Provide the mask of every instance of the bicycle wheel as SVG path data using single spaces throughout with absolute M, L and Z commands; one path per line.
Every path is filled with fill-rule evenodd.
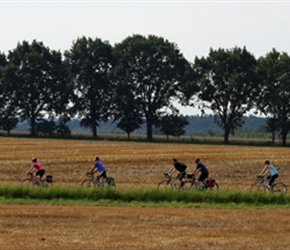
M 87 188 L 94 188 L 95 187 L 95 183 L 90 179 L 85 179 L 82 183 L 82 187 Z
M 49 187 L 54 185 L 53 184 L 52 182 L 47 182 L 45 179 L 42 184 L 44 188 L 45 187 Z
M 174 185 L 172 184 L 173 183 L 167 180 L 164 180 L 162 181 L 158 184 L 158 188 L 163 189 L 173 189 Z
M 285 193 L 286 195 L 287 191 L 287 185 L 283 184 L 285 183 L 279 182 L 277 183 L 275 183 L 273 187 L 272 192 L 276 192 Z
M 265 192 L 266 190 L 265 186 L 263 184 L 259 183 L 255 183 L 251 185 L 251 192 Z
M 113 177 L 107 177 L 106 181 L 105 182 L 108 187 L 114 187 L 115 189 L 116 185 L 115 181 Z
M 185 181 L 183 187 L 184 189 L 193 190 L 197 189 L 198 188 L 196 183 L 194 181 L 193 183 L 190 181 Z
M 22 186 L 33 187 L 34 185 L 33 181 L 29 178 L 22 180 L 22 183 L 21 181 Z

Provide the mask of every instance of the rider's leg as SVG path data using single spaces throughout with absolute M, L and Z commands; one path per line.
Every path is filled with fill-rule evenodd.
M 101 178 L 105 178 L 106 180 L 106 172 L 99 172 L 97 176 L 96 177 L 96 182 L 98 183 L 102 182 L 101 181 L 100 182 Z
M 184 183 L 183 180 L 184 176 L 185 178 L 186 172 L 181 172 L 177 175 L 179 176 L 177 177 L 180 181 L 180 187 L 183 187 Z
M 268 185 L 272 188 L 273 186 L 273 184 L 275 180 L 278 176 L 278 174 L 273 174 L 275 175 L 269 176 L 267 178 L 269 181 Z
M 206 188 L 206 179 L 208 176 L 208 174 L 203 174 L 203 173 L 199 176 L 198 180 L 201 184 L 200 187 L 201 189 Z
M 45 172 L 45 170 L 40 170 L 38 171 L 37 171 L 35 175 L 35 179 L 36 179 L 38 183 L 43 183 L 43 182 L 42 178 Z

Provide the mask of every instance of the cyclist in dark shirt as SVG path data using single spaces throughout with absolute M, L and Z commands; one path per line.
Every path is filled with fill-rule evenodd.
M 195 173 L 201 172 L 200 177 L 199 175 L 198 181 L 201 182 L 201 187 L 204 183 L 204 180 L 209 177 L 209 172 L 205 165 L 204 164 L 200 162 L 200 158 L 196 158 L 195 161 L 196 165 L 197 163 L 196 169 L 191 173 L 193 174 L 197 174 Z
M 182 178 L 184 178 L 186 174 L 186 171 L 187 167 L 184 163 L 180 162 L 176 159 L 173 159 L 173 167 L 169 170 L 167 174 L 170 175 L 176 171 L 176 170 L 180 172 L 179 173 L 177 177 L 177 179 L 179 179 L 182 183 Z

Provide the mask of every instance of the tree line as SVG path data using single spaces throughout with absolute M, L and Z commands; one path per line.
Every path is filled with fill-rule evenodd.
M 113 120 L 121 130 L 125 131 L 130 139 L 131 133 L 145 123 L 148 142 L 153 139 L 153 128 L 158 127 L 166 135 L 178 136 L 183 134 L 188 121 L 173 104 L 177 102 L 183 105 L 198 105 L 204 115 L 209 109 L 214 116 L 214 121 L 224 132 L 224 142 L 228 144 L 230 135 L 243 125 L 243 116 L 249 111 L 254 109 L 267 116 L 267 126 L 274 134 L 278 131 L 281 135 L 282 145 L 286 146 L 287 135 L 290 127 L 290 56 L 285 52 L 279 52 L 274 49 L 258 59 L 244 47 L 227 49 L 220 48 L 216 50 L 210 48 L 208 56 L 196 57 L 192 63 L 186 60 L 176 45 L 161 37 L 153 36 L 133 35 L 114 45 L 99 38 L 80 37 L 73 41 L 71 48 L 63 52 L 52 50 L 41 42 L 34 40 L 30 43 L 25 41 L 17 43 L 17 47 L 5 54 L 0 52 L 0 129 L 10 132 L 21 120 L 29 122 L 31 136 L 36 136 L 38 131 L 45 130 L 56 117 L 59 123 L 52 129 L 62 135 L 68 133 L 67 122 L 74 117 L 80 119 L 80 125 L 91 130 L 93 138 L 97 138 L 97 129 L 101 121 Z

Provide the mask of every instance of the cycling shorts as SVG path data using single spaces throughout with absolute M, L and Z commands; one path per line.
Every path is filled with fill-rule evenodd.
M 99 178 L 104 177 L 102 178 L 107 178 L 106 173 L 106 171 L 102 171 L 98 172 L 97 178 L 98 177 Z
M 42 178 L 45 172 L 45 170 L 38 170 L 35 175 L 38 176 L 40 176 Z

